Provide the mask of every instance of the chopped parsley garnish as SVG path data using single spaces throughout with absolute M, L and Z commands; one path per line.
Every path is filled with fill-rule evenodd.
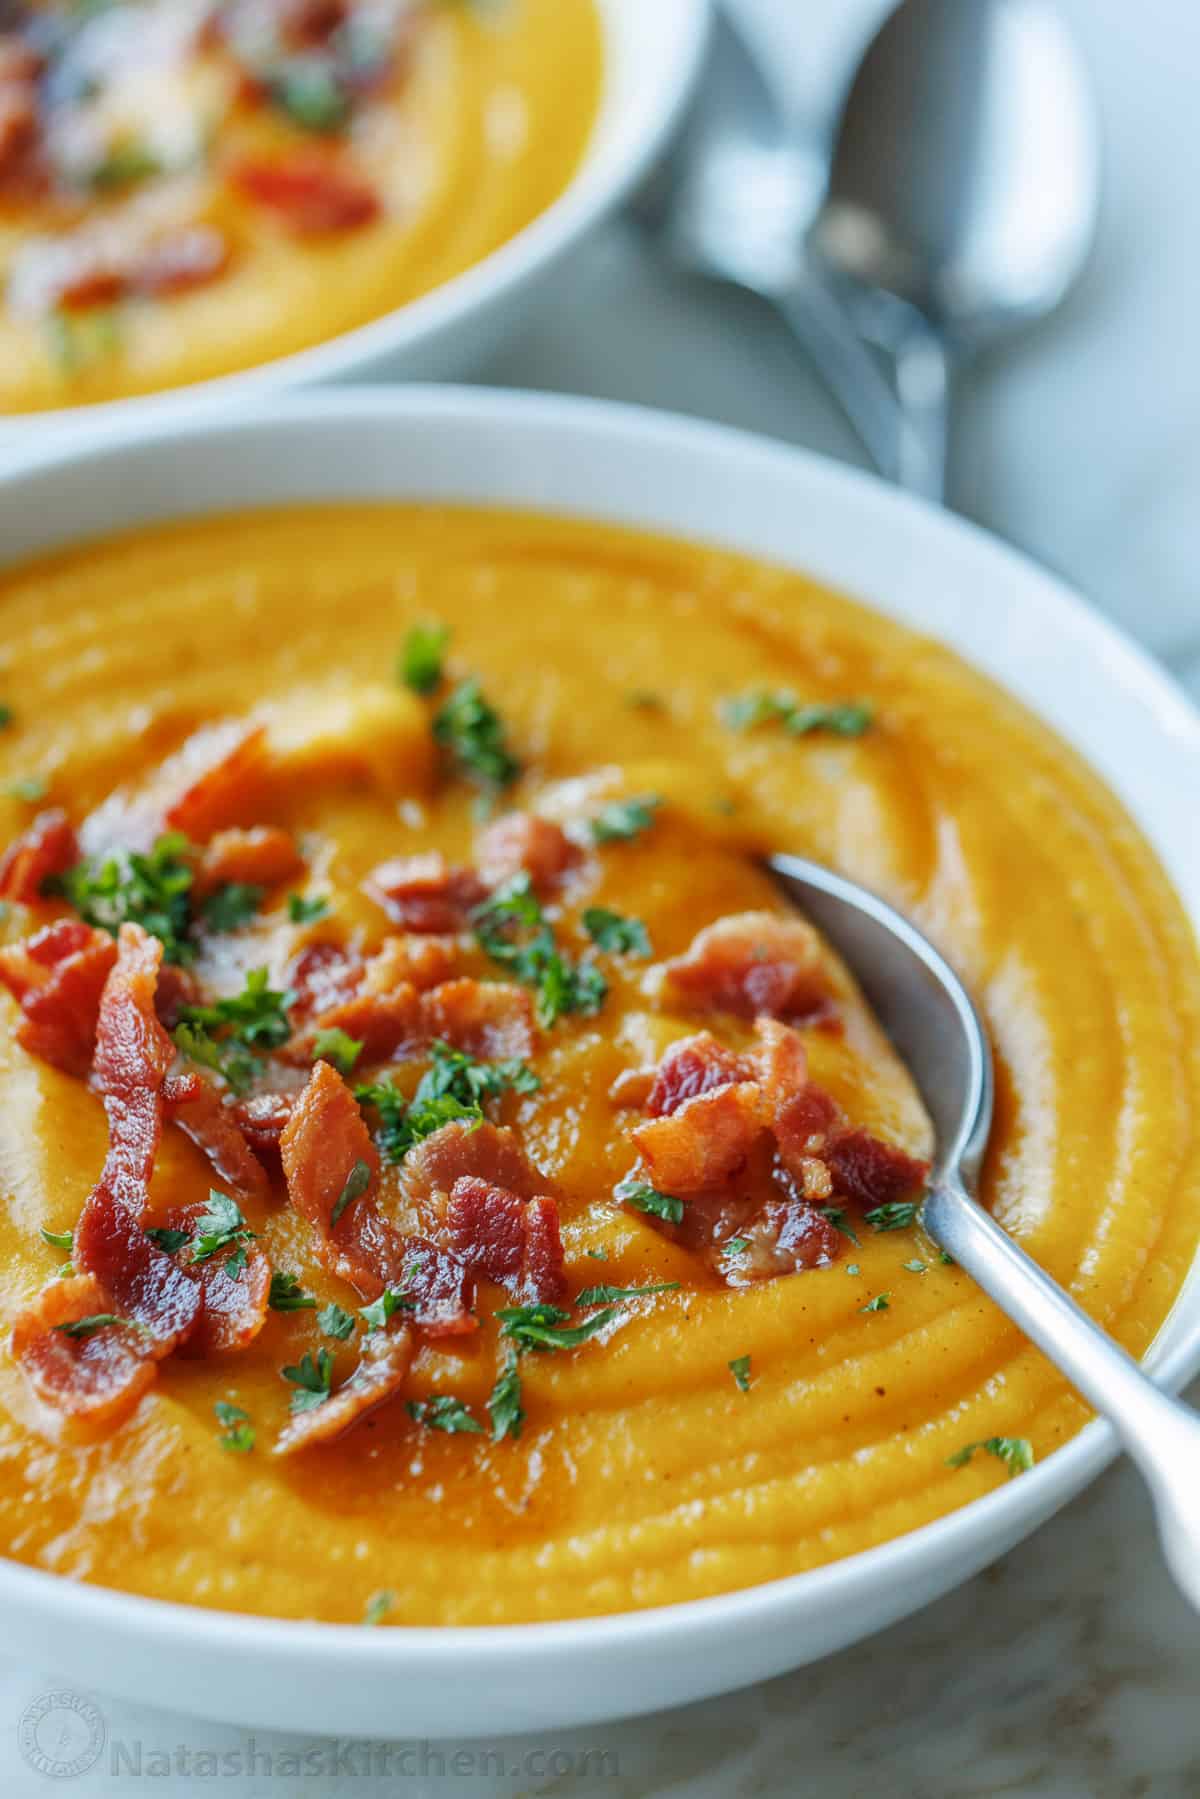
M 433 718 L 433 737 L 445 750 L 458 770 L 486 788 L 497 789 L 510 785 L 521 772 L 521 765 L 508 749 L 504 723 L 483 695 L 479 682 L 472 678 L 456 687 Z
M 220 1073 L 235 1094 L 244 1094 L 262 1070 L 263 1062 L 252 1052 L 255 1047 L 276 1048 L 287 1042 L 292 1030 L 286 1011 L 294 996 L 290 992 L 271 989 L 265 967 L 248 971 L 243 992 L 207 1005 L 184 1005 L 173 1036 L 177 1048 L 191 1059 Z
M 217 1401 L 214 1405 L 214 1411 L 223 1431 L 219 1439 L 222 1449 L 236 1453 L 246 1453 L 253 1449 L 256 1438 L 256 1432 L 245 1410 L 229 1402 Z
M 378 1114 L 377 1142 L 389 1160 L 400 1161 L 407 1151 L 446 1124 L 462 1120 L 474 1125 L 483 1120 L 482 1102 L 510 1090 L 526 1095 L 539 1089 L 540 1079 L 521 1059 L 484 1062 L 437 1039 L 430 1045 L 431 1064 L 420 1080 L 411 1100 L 406 1100 L 390 1080 L 357 1087 L 354 1094 L 360 1103 L 374 1107 Z
M 297 126 L 314 133 L 327 134 L 341 131 L 350 119 L 351 106 L 347 92 L 334 69 L 326 63 L 312 58 L 297 58 L 281 66 L 269 84 L 270 98 Z
M 0 732 L 10 728 L 14 719 L 13 709 L 6 704 L 0 704 Z
M 412 1310 L 415 1306 L 415 1300 L 400 1288 L 386 1288 L 377 1300 L 360 1309 L 360 1315 L 370 1332 L 384 1327 L 398 1310 Z
M 727 1365 L 739 1390 L 744 1393 L 749 1391 L 751 1384 L 751 1356 L 747 1354 L 728 1361 Z
M 616 1307 L 609 1307 L 596 1313 L 579 1326 L 568 1326 L 569 1313 L 551 1304 L 537 1304 L 529 1306 L 502 1308 L 495 1314 L 501 1325 L 501 1335 L 518 1343 L 521 1348 L 542 1351 L 568 1349 L 584 1343 L 617 1316 Z
M 123 1326 L 128 1328 L 143 1329 L 136 1322 L 112 1313 L 98 1313 L 53 1327 L 60 1333 L 73 1338 L 85 1338 L 104 1328 L 111 1326 Z
M 449 1395 L 440 1395 L 428 1401 L 408 1401 L 406 1407 L 411 1417 L 429 1429 L 451 1434 L 468 1433 L 483 1434 L 483 1427 L 472 1415 L 464 1402 Z
M 316 1322 L 319 1329 L 323 1334 L 339 1341 L 346 1341 L 353 1333 L 356 1322 L 354 1316 L 335 1302 L 331 1302 L 318 1312 Z
M 321 1029 L 313 1041 L 313 1059 L 327 1061 L 344 1076 L 349 1075 L 363 1050 L 365 1042 L 353 1038 L 339 1027 Z
M 920 1208 L 917 1202 L 888 1202 L 865 1213 L 866 1222 L 879 1232 L 886 1232 L 910 1228 L 914 1224 Z
M 299 1364 L 286 1366 L 282 1370 L 282 1377 L 298 1388 L 291 1397 L 290 1408 L 292 1414 L 305 1413 L 323 1403 L 330 1397 L 333 1371 L 333 1360 L 329 1351 L 323 1347 L 317 1350 L 315 1359 L 309 1351 L 303 1355 Z
M 860 1240 L 853 1227 L 846 1223 L 847 1214 L 844 1208 L 836 1206 L 821 1206 L 816 1209 L 842 1234 L 858 1247 Z
M 290 922 L 297 924 L 305 924 L 317 922 L 327 916 L 330 909 L 328 899 L 320 895 L 309 897 L 294 891 L 288 897 L 288 911 Z
M 83 312 L 69 313 L 60 307 L 45 316 L 43 324 L 47 352 L 63 378 L 71 378 L 87 367 L 115 355 L 121 349 L 123 338 L 121 316 L 115 308 L 92 307 Z
M 261 886 L 244 883 L 227 883 L 214 891 L 202 905 L 201 916 L 205 925 L 214 932 L 228 933 L 238 930 L 258 912 L 265 892 Z
M 654 822 L 654 815 L 663 802 L 659 796 L 648 795 L 611 803 L 590 821 L 589 829 L 592 842 L 597 845 L 632 839 L 650 828 Z
M 509 969 L 516 980 L 535 989 L 537 1018 L 543 1028 L 549 1028 L 565 1013 L 596 1014 L 607 996 L 608 984 L 599 968 L 590 960 L 573 961 L 559 950 L 551 927 L 532 888 L 529 872 L 522 871 L 502 886 L 491 898 L 472 913 L 472 923 L 479 946 L 494 960 Z
M 743 1237 L 735 1237 L 728 1240 L 721 1247 L 720 1254 L 724 1257 L 738 1257 L 750 1249 L 750 1239 Z
M 473 1127 L 483 1120 L 482 1108 L 479 1104 L 465 1105 L 450 1093 L 418 1102 L 417 1096 L 410 1103 L 390 1080 L 355 1087 L 355 1097 L 360 1104 L 372 1106 L 379 1117 L 375 1137 L 381 1151 L 389 1161 L 398 1162 L 416 1145 L 448 1123 L 465 1120 Z
M 856 1263 L 849 1263 L 846 1268 L 846 1273 L 850 1276 L 856 1276 L 860 1275 L 861 1271 L 860 1265 Z
M 112 148 L 90 169 L 90 185 L 97 193 L 108 193 L 128 187 L 162 172 L 162 163 L 147 145 L 133 141 Z
M 364 1160 L 357 1160 L 354 1164 L 337 1200 L 332 1209 L 330 1217 L 330 1229 L 334 1227 L 349 1206 L 366 1192 L 371 1182 L 372 1172 L 370 1165 Z
M 615 1195 L 627 1205 L 644 1214 L 655 1216 L 674 1224 L 682 1223 L 685 1202 L 679 1197 L 663 1193 L 648 1184 L 630 1176 L 621 1181 L 614 1190 Z
M 400 657 L 397 671 L 399 679 L 417 694 L 426 695 L 434 691 L 442 679 L 445 652 L 450 636 L 449 626 L 428 620 L 414 626 L 407 635 Z
M 647 959 L 652 953 L 651 942 L 645 925 L 641 920 L 598 907 L 585 909 L 582 922 L 587 933 L 601 950 L 621 954 L 633 954 Z
M 820 732 L 846 737 L 862 736 L 874 722 L 874 710 L 869 704 L 854 702 L 829 704 L 800 702 L 789 692 L 760 689 L 725 702 L 720 709 L 723 722 L 734 730 L 746 730 L 766 722 L 778 722 L 789 735 L 800 736 Z
M 277 1270 L 272 1273 L 268 1299 L 268 1304 L 271 1309 L 281 1312 L 289 1312 L 302 1309 L 316 1309 L 318 1301 L 314 1296 L 305 1292 L 296 1276 L 286 1271 Z
M 185 964 L 194 958 L 194 947 L 188 939 L 194 871 L 188 858 L 189 840 L 175 832 L 159 837 L 150 853 L 120 850 L 102 859 L 82 862 L 48 885 L 63 895 L 86 922 L 115 936 L 124 922 L 135 922 L 163 942 L 166 961 Z
M 902 1264 L 906 1271 L 921 1274 L 927 1271 L 927 1264 L 923 1261 L 915 1258 Z
M 363 1623 L 372 1627 L 380 1625 L 395 1604 L 394 1594 L 389 1590 L 380 1590 L 369 1598 L 364 1614 Z
M 40 1230 L 40 1237 L 50 1246 L 64 1251 L 70 1255 L 73 1248 L 73 1232 L 69 1231 L 58 1233 L 52 1232 L 43 1227 Z
M 589 1258 L 604 1262 L 608 1260 L 608 1251 L 606 1247 L 602 1246 L 594 1248 L 589 1248 L 586 1253 Z
M 227 1272 L 236 1277 L 245 1266 L 245 1244 L 256 1235 L 248 1226 L 237 1204 L 233 1199 L 217 1190 L 210 1190 L 206 1211 L 197 1219 L 196 1234 L 192 1239 L 192 1262 L 203 1262 L 225 1248 L 232 1248 L 234 1253 L 225 1264 Z
M 487 1402 L 487 1407 L 492 1423 L 492 1440 L 497 1443 L 508 1437 L 519 1439 L 525 1415 L 521 1403 L 521 1383 L 517 1352 L 510 1351 L 506 1365 L 497 1378 Z
M 1031 1470 L 1035 1462 L 1034 1452 L 1030 1441 L 1025 1438 L 992 1437 L 967 1444 L 947 1459 L 947 1465 L 958 1469 L 968 1464 L 977 1450 L 982 1450 L 994 1456 L 1006 1464 L 1010 1479 Z
M 664 702 L 661 695 L 652 690 L 644 689 L 636 689 L 630 691 L 626 697 L 628 705 L 633 709 L 647 711 L 662 711 L 664 707 Z
M 608 1285 L 595 1285 L 587 1288 L 578 1295 L 574 1303 L 580 1308 L 601 1305 L 615 1305 L 628 1301 L 679 1289 L 680 1281 L 668 1281 L 639 1287 L 628 1287 L 624 1288 Z
M 190 1241 L 188 1232 L 174 1228 L 158 1227 L 146 1228 L 144 1234 L 167 1254 L 174 1255 Z
M 16 778 L 9 783 L 8 790 L 11 797 L 26 803 L 35 803 L 45 798 L 49 790 L 46 778 L 35 774 Z
M 417 1088 L 413 1103 L 422 1103 L 448 1095 L 466 1106 L 476 1105 L 486 1098 L 497 1096 L 509 1090 L 524 1094 L 535 1092 L 540 1086 L 539 1077 L 521 1060 L 482 1061 L 436 1038 L 430 1046 L 431 1064 Z
M 884 1292 L 876 1296 L 858 1309 L 862 1313 L 870 1313 L 879 1312 L 889 1309 L 890 1293 Z
M 939 1250 L 939 1262 L 944 1265 L 953 1266 L 957 1266 L 954 1258 L 944 1249 Z

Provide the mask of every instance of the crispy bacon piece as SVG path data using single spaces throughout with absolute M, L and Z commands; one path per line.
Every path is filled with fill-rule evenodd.
M 38 139 L 40 118 L 37 84 L 39 60 L 33 50 L 15 33 L 0 34 L 0 184 L 22 173 Z
M 471 910 L 486 898 L 487 889 L 472 869 L 449 866 L 439 851 L 393 859 L 372 870 L 362 889 L 379 904 L 391 920 L 408 931 L 421 934 L 446 934 L 463 930 Z
M 684 1001 L 696 1007 L 729 1012 L 744 1017 L 767 1016 L 786 1020 L 809 1019 L 828 1015 L 833 1001 L 817 934 L 805 920 L 765 912 L 751 912 L 725 917 L 697 934 L 685 956 L 665 964 L 666 982 Z
M 246 159 L 234 167 L 230 176 L 235 189 L 244 197 L 275 213 L 287 230 L 300 237 L 323 236 L 359 228 L 375 220 L 382 210 L 378 194 L 366 179 L 329 154 L 314 150 L 303 150 L 285 159 Z
M 170 1353 L 194 1328 L 200 1311 L 201 1297 L 195 1283 L 186 1278 L 174 1260 L 145 1235 L 140 1212 L 137 1216 L 98 1187 L 89 1199 L 74 1233 L 72 1257 L 74 1264 L 95 1277 L 105 1289 L 110 1301 L 105 1308 L 140 1325 L 149 1350 L 157 1360 Z
M 179 1022 L 184 1006 L 200 1003 L 202 997 L 198 982 L 189 971 L 174 964 L 165 964 L 160 968 L 156 992 L 156 1010 L 165 1030 L 173 1031 Z
M 284 1428 L 274 1447 L 274 1454 L 287 1455 L 340 1437 L 364 1416 L 396 1395 L 403 1387 L 413 1359 L 414 1343 L 412 1334 L 405 1326 L 394 1323 L 386 1330 L 371 1331 L 364 1341 L 359 1365 L 349 1380 L 323 1403 L 294 1416 Z
M 446 1213 L 447 1248 L 474 1275 L 507 1286 L 518 1303 L 554 1302 L 565 1294 L 566 1284 L 557 1205 L 545 1195 L 528 1200 L 478 1177 L 465 1176 L 455 1181 Z
M 279 1156 L 281 1138 L 293 1111 L 298 1094 L 288 1091 L 266 1091 L 246 1097 L 235 1102 L 233 1112 L 236 1122 L 250 1146 L 259 1156 L 273 1159 Z
M 455 1048 L 482 1059 L 493 1060 L 528 1057 L 533 1051 L 536 1041 L 531 995 L 512 984 L 485 982 L 465 978 L 440 985 L 421 997 L 421 1011 L 427 1037 L 444 1039 Z
M 214 1085 L 200 1071 L 189 1071 L 182 1076 L 170 1077 L 164 1085 L 163 1098 L 166 1113 L 206 1156 L 219 1179 L 239 1197 L 265 1201 L 269 1193 L 269 1184 L 265 1170 L 254 1154 L 232 1108 L 226 1105 Z
M 451 1122 L 421 1141 L 406 1157 L 402 1166 L 402 1182 L 412 1203 L 427 1216 L 443 1217 L 449 1197 L 460 1178 L 474 1177 L 526 1199 L 532 1197 L 541 1178 L 528 1161 L 513 1130 L 486 1121 L 472 1126 L 463 1122 Z
M 231 247 L 225 235 L 209 223 L 193 223 L 156 238 L 142 249 L 130 267 L 126 285 L 131 292 L 150 297 L 170 297 L 207 284 L 224 273 L 231 259 Z
M 114 1312 L 109 1294 L 93 1275 L 80 1275 L 53 1281 L 15 1318 L 11 1340 L 12 1353 L 40 1400 L 56 1409 L 99 1428 L 110 1429 L 126 1417 L 156 1378 L 154 1346 L 136 1328 L 123 1324 L 106 1326 L 82 1336 L 71 1336 L 60 1327 Z
M 357 954 L 331 942 L 319 942 L 307 945 L 293 961 L 287 974 L 286 985 L 296 995 L 290 1010 L 293 1020 L 308 1020 L 347 1003 L 355 997 L 363 977 L 363 961 Z
M 266 772 L 266 727 L 249 726 L 240 720 L 204 728 L 193 735 L 163 771 L 178 776 L 181 785 L 165 809 L 164 822 L 168 830 L 181 832 L 193 842 L 206 843 L 217 831 L 242 823 L 262 791 Z
M 754 1064 L 747 1058 L 738 1055 L 705 1032 L 678 1041 L 668 1049 L 654 1073 L 653 1080 L 643 1103 L 651 1117 L 662 1117 L 674 1113 L 687 1101 L 727 1084 L 752 1080 L 755 1074 Z
M 840 1254 L 841 1238 L 836 1228 L 813 1204 L 792 1195 L 769 1200 L 755 1219 L 739 1230 L 739 1237 L 749 1246 L 734 1259 L 722 1261 L 722 1270 L 729 1284 L 740 1285 L 829 1264 Z
M 59 809 L 51 809 L 38 814 L 29 828 L 8 847 L 0 861 L 0 898 L 28 905 L 36 903 L 42 896 L 43 882 L 67 872 L 79 859 L 77 839 L 65 813 Z
M 62 920 L 41 930 L 23 944 L 0 949 L 0 980 L 21 1004 L 23 1017 L 15 1035 L 28 1052 L 76 1077 L 85 1077 L 91 1064 L 104 985 L 118 955 L 112 938 L 78 921 Z
M 521 871 L 527 872 L 536 891 L 543 895 L 554 888 L 564 875 L 581 860 L 582 853 L 557 824 L 532 813 L 513 812 L 498 819 L 487 827 L 479 839 L 477 858 L 480 873 L 487 887 L 498 887 Z
M 449 980 L 456 971 L 459 951 L 453 936 L 405 935 L 385 938 L 377 954 L 367 962 L 358 993 L 363 997 L 389 993 L 407 982 L 422 992 Z
M 719 1186 L 742 1170 L 762 1135 L 767 1121 L 761 1090 L 755 1081 L 729 1083 L 684 1102 L 673 1113 L 635 1127 L 630 1135 L 647 1165 L 652 1183 L 664 1192 L 687 1194 Z
M 423 1042 L 426 1035 L 420 996 L 410 983 L 403 983 L 387 994 L 361 995 L 319 1014 L 313 1022 L 313 1030 L 297 1044 L 297 1053 L 309 1058 L 316 1030 L 340 1029 L 363 1044 L 364 1062 L 395 1059 L 411 1052 Z
M 201 1304 L 196 1324 L 184 1347 L 187 1353 L 200 1355 L 244 1349 L 259 1333 L 266 1320 L 272 1268 L 265 1252 L 254 1242 L 242 1244 L 238 1260 L 244 1254 L 244 1266 L 238 1274 L 229 1272 L 233 1251 L 224 1248 L 199 1263 L 191 1260 L 186 1246 L 176 1253 L 178 1267 L 200 1288 Z M 185 1231 L 190 1241 L 196 1238 L 198 1221 L 208 1208 L 202 1203 L 171 1210 L 165 1221 L 167 1228 Z
M 834 1134 L 823 1155 L 831 1170 L 835 1190 L 869 1209 L 903 1199 L 922 1185 L 929 1174 L 929 1162 L 914 1158 L 895 1146 L 884 1142 L 864 1129 L 850 1129 Z
M 465 1266 L 431 1239 L 416 1235 L 404 1239 L 405 1256 L 400 1284 L 416 1305 L 411 1315 L 423 1335 L 434 1339 L 458 1337 L 473 1334 L 479 1326 L 470 1309 L 469 1275 Z
M 257 826 L 249 829 L 235 828 L 218 832 L 207 846 L 197 867 L 193 891 L 201 899 L 222 886 L 235 883 L 270 887 L 294 877 L 303 870 L 304 864 L 292 834 L 278 827 Z

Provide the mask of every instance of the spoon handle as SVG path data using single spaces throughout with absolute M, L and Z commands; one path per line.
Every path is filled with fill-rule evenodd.
M 1196 1607 L 1200 1609 L 1200 1418 L 1181 1402 L 1162 1392 L 1140 1368 L 954 1179 L 934 1184 L 923 1207 L 923 1223 L 930 1236 L 983 1288 L 1112 1425 L 1151 1488 L 1165 1555 L 1179 1586 Z
M 867 452 L 876 469 L 887 480 L 897 480 L 907 459 L 921 454 L 920 444 L 901 442 L 910 429 L 889 380 L 868 344 L 860 337 L 850 317 L 814 271 L 808 269 L 802 281 L 774 296 L 774 303 Z

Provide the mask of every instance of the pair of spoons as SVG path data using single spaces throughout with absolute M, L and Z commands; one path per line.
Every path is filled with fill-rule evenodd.
M 944 499 L 953 374 L 969 357 L 1058 306 L 1083 266 L 1095 231 L 1099 189 L 1098 137 L 1089 94 L 1071 43 L 1049 0 L 901 0 L 873 40 L 850 88 L 831 145 L 796 136 L 782 117 L 766 82 L 733 26 L 719 14 L 706 77 L 684 133 L 635 204 L 639 219 L 675 263 L 759 293 L 780 309 L 824 376 L 881 472 L 931 499 Z M 934 1125 L 936 1146 L 923 1227 L 1107 1418 L 1151 1487 L 1165 1557 L 1182 1591 L 1200 1608 L 1200 1418 L 1161 1390 L 997 1224 L 973 1196 L 993 1122 L 993 1065 L 987 1034 L 971 997 L 943 957 L 910 922 L 858 885 L 801 858 L 780 854 L 769 863 L 777 882 L 843 957 L 913 1076 Z

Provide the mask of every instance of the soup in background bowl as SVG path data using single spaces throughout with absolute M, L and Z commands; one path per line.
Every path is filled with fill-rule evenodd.
M 1190 714 L 1143 668 L 1117 682 L 1115 640 L 1020 563 L 869 483 L 730 435 L 585 406 L 490 395 L 328 396 L 99 452 L 86 447 L 8 478 L 4 529 L 18 561 L 2 576 L 5 835 L 0 1167 L 3 1171 L 0 1584 L 45 1652 L 154 1692 L 153 1643 L 192 1675 L 220 1660 L 223 1711 L 326 1728 L 395 1728 L 398 1673 L 415 1728 L 514 1728 L 689 1698 L 823 1652 L 961 1579 L 1044 1515 L 1103 1456 L 1103 1436 L 1070 1390 L 918 1228 L 929 1130 L 909 1083 L 838 963 L 766 880 L 763 853 L 797 849 L 867 882 L 921 920 L 978 993 L 997 1049 L 1001 1094 L 983 1194 L 1000 1220 L 1136 1354 L 1160 1337 L 1175 1379 L 1189 1350 L 1183 1282 L 1196 1254 L 1199 981 L 1193 927 L 1163 865 L 1194 898 L 1194 873 L 1159 770 L 1189 759 Z M 1063 722 L 1136 806 L 1139 821 L 1061 735 L 918 626 L 933 626 Z M 438 1701 L 436 1671 L 480 1679 L 468 1719 Z M 1060 683 L 1066 661 L 1090 682 L 1086 716 Z M 719 502 L 732 549 L 702 541 Z M 836 575 L 886 610 L 841 597 Z

